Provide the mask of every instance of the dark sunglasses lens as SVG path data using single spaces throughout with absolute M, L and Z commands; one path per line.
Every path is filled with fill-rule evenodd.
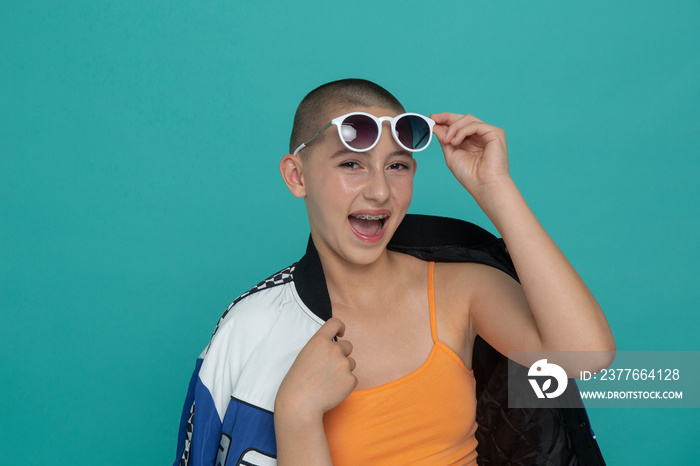
M 344 119 L 341 126 L 341 133 L 345 143 L 354 149 L 360 150 L 364 150 L 372 146 L 377 139 L 378 133 L 378 127 L 374 120 L 365 115 L 351 115 Z
M 426 120 L 420 117 L 411 115 L 407 115 L 399 119 L 396 123 L 396 129 L 399 141 L 406 147 L 412 150 L 419 150 L 425 147 L 430 139 L 430 128 Z

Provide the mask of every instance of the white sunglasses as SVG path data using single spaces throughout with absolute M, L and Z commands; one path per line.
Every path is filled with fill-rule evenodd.
M 294 156 L 324 131 L 332 125 L 337 127 L 340 140 L 350 151 L 361 152 L 371 150 L 378 142 L 381 135 L 383 121 L 389 121 L 391 125 L 391 133 L 397 144 L 407 151 L 416 152 L 424 150 L 431 143 L 433 126 L 437 123 L 430 118 L 416 113 L 406 113 L 393 117 L 382 117 L 378 118 L 370 114 L 362 112 L 352 112 L 336 118 L 332 120 L 307 141 L 295 149 Z

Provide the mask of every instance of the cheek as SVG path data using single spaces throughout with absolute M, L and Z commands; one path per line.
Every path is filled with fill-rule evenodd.
M 410 204 L 412 199 L 414 183 L 413 185 L 413 177 L 405 177 L 397 180 L 396 181 L 393 186 L 393 193 L 397 200 L 403 204 Z
M 317 196 L 321 196 L 324 200 L 334 200 L 341 202 L 344 200 L 350 202 L 352 198 L 361 190 L 362 185 L 360 177 L 355 178 L 351 177 L 336 176 L 332 174 L 326 174 L 318 178 L 319 182 L 313 187 L 313 191 Z
M 315 178 L 313 183 L 307 184 L 307 201 L 310 208 L 316 213 L 325 217 L 329 217 L 346 211 L 353 201 L 360 189 L 358 188 L 359 184 L 344 177 L 335 176 L 331 173 L 324 173 Z

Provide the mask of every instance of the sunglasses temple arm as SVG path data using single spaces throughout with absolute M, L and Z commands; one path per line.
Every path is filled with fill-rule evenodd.
M 312 141 L 324 131 L 330 127 L 333 123 L 333 121 L 331 121 L 322 128 L 313 136 L 310 139 L 303 143 L 294 151 L 293 155 L 295 155 L 301 150 L 304 148 Z

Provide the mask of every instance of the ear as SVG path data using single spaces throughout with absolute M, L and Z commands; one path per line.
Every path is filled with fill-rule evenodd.
M 302 164 L 299 156 L 288 154 L 281 159 L 280 166 L 280 172 L 285 183 L 292 195 L 298 198 L 306 197 L 306 191 L 302 171 Z
M 414 177 L 417 169 L 417 162 L 415 158 L 413 160 L 413 173 Z

